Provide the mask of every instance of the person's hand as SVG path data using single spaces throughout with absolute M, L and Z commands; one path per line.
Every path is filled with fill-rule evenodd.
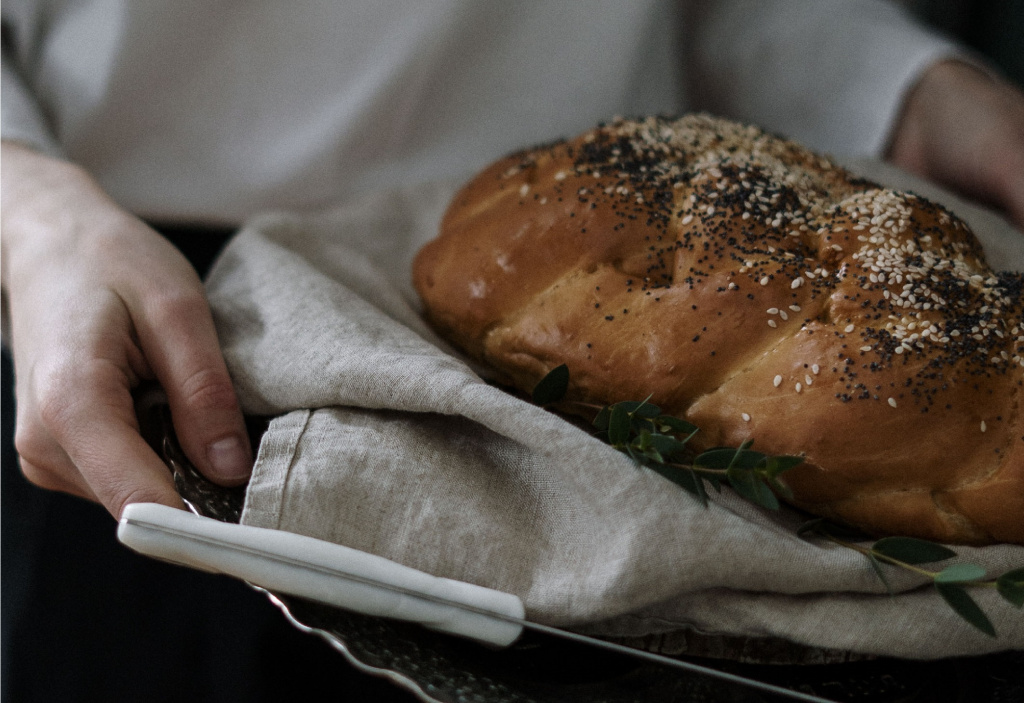
M 143 379 L 156 378 L 168 395 L 175 427 L 186 454 L 206 476 L 226 486 L 244 481 L 251 470 L 251 455 L 244 423 L 222 355 L 200 280 L 188 262 L 168 241 L 113 203 L 83 170 L 6 141 L 2 147 L 3 286 L 8 298 L 16 382 L 17 413 L 16 444 L 25 476 L 37 485 L 99 501 L 117 518 L 128 503 L 148 501 L 183 508 L 168 470 L 139 434 L 130 391 Z
M 898 166 L 952 188 L 968 196 L 1002 209 L 1017 227 L 1024 230 L 1024 93 L 1010 84 L 995 79 L 967 64 L 956 61 L 944 61 L 930 68 L 907 97 L 888 152 L 888 158 Z

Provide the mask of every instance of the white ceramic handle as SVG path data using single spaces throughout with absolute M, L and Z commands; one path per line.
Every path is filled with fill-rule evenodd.
M 118 540 L 139 553 L 191 567 L 231 575 L 272 591 L 298 596 L 360 613 L 417 622 L 431 629 L 466 637 L 497 646 L 509 646 L 520 634 L 523 626 L 485 614 L 492 613 L 520 620 L 525 616 L 522 602 L 514 595 L 458 581 L 436 577 L 371 554 L 320 540 L 282 531 L 221 522 L 158 504 L 139 503 L 126 506 L 118 529 Z

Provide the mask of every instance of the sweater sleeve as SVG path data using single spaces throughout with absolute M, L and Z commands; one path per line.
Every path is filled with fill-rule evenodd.
M 689 96 L 695 108 L 754 123 L 768 130 L 796 139 L 817 150 L 849 156 L 881 156 L 888 144 L 906 94 L 930 65 L 947 58 L 969 59 L 958 45 L 921 27 L 895 3 L 876 0 L 694 0 L 688 20 Z
M 11 45 L 12 32 L 5 16 L 2 34 L 2 55 L 0 55 L 0 134 L 3 140 L 16 141 L 48 155 L 63 159 L 63 152 L 50 130 L 42 110 L 27 85 L 20 72 L 17 57 Z

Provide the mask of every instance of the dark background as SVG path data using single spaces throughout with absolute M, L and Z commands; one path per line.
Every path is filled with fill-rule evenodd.
M 1024 86 L 1024 4 L 1018 0 L 903 0 L 903 4 L 928 24 L 958 39 L 985 57 L 1018 85 Z

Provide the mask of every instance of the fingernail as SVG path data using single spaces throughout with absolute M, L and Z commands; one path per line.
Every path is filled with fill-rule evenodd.
M 216 441 L 208 447 L 208 457 L 214 477 L 224 480 L 232 481 L 246 478 L 249 474 L 251 469 L 251 462 L 250 453 L 247 447 L 238 437 L 233 436 Z

